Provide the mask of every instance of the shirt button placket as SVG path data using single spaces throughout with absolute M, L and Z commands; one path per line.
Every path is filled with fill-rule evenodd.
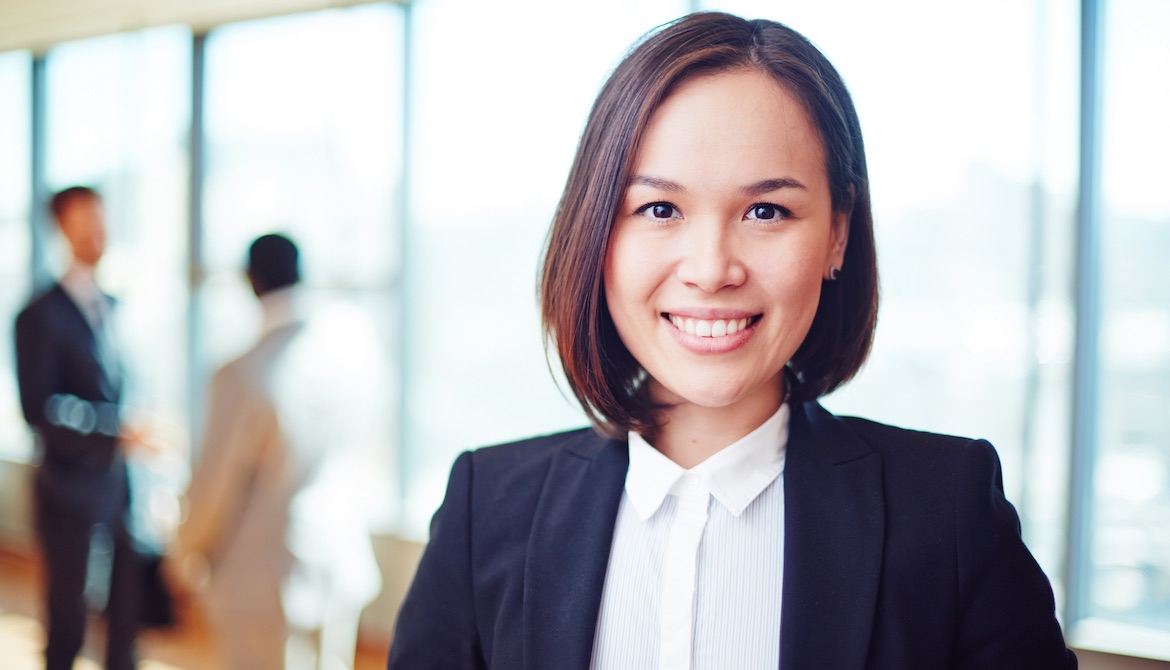
M 698 553 L 707 520 L 710 495 L 705 486 L 696 476 L 688 473 L 681 478 L 674 489 L 677 499 L 677 510 L 668 537 L 662 587 L 659 670 L 691 670 L 697 576 Z

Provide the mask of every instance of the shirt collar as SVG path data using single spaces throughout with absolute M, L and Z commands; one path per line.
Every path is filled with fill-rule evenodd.
M 737 517 L 778 477 L 784 467 L 789 418 L 789 408 L 786 402 L 766 421 L 747 435 L 718 452 L 688 471 L 672 461 L 652 446 L 637 432 L 629 432 L 629 466 L 625 486 L 626 493 L 638 517 L 645 521 L 657 511 L 680 478 L 689 472 L 700 479 L 720 504 Z

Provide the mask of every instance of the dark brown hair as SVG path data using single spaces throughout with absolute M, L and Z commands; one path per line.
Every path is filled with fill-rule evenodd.
M 248 252 L 247 272 L 252 282 L 256 293 L 260 295 L 296 284 L 300 281 L 300 264 L 298 247 L 290 238 L 281 234 L 273 233 L 264 235 L 253 241 Z
M 101 199 L 100 194 L 93 188 L 86 186 L 73 186 L 55 193 L 50 199 L 49 204 L 49 208 L 54 218 L 59 221 L 62 214 L 67 207 L 75 201 L 83 199 Z
M 849 236 L 840 279 L 824 282 L 818 309 L 807 335 L 787 366 L 790 401 L 815 400 L 855 376 L 869 353 L 876 324 L 878 284 L 866 163 L 859 122 L 850 95 L 834 67 L 806 38 L 782 24 L 712 12 L 687 15 L 649 34 L 632 48 L 602 88 L 588 118 L 547 241 L 539 290 L 546 346 L 554 342 L 570 387 L 598 429 L 610 435 L 653 429 L 658 408 L 641 389 L 646 374 L 619 339 L 605 302 L 604 266 L 611 229 L 624 195 L 647 126 L 656 109 L 679 85 L 698 76 L 739 69 L 754 69 L 767 73 L 801 101 L 823 142 L 833 210 L 850 214 Z

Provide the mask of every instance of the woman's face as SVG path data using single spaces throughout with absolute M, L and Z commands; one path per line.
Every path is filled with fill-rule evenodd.
M 625 197 L 614 224 L 605 265 L 605 289 L 610 315 L 625 346 L 650 375 L 651 392 L 658 401 L 715 408 L 779 406 L 782 395 L 781 371 L 808 333 L 819 301 L 822 278 L 842 263 L 848 231 L 848 215 L 833 212 L 822 141 L 799 101 L 764 72 L 739 70 L 693 78 L 668 97 L 651 118 Z

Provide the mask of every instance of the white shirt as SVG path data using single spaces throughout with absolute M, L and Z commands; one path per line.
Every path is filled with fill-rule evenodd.
M 784 525 L 783 472 L 790 411 L 786 403 L 757 429 L 688 471 L 672 462 L 635 433 L 629 433 L 629 469 L 617 517 L 603 592 L 591 666 L 592 670 L 775 670 L 779 667 Z

